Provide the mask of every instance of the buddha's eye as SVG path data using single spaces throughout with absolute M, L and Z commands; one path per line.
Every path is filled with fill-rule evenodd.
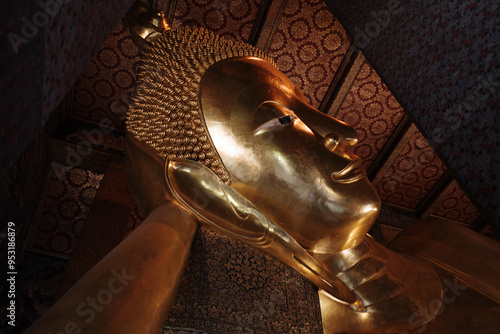
M 286 115 L 288 116 L 279 117 L 278 120 L 280 123 L 281 124 L 286 124 L 291 122 L 295 117 L 296 116 L 290 115 Z
M 281 117 L 275 118 L 261 125 L 252 132 L 256 133 L 261 130 L 270 127 L 275 126 L 279 126 L 287 124 L 291 122 L 293 122 L 291 121 L 297 117 L 293 115 L 287 115 Z

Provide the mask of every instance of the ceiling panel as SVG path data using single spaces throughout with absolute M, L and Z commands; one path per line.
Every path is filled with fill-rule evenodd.
M 259 8 L 261 3 L 261 0 L 178 0 L 177 3 L 172 27 L 187 26 L 203 27 L 213 31 L 223 37 L 243 42 L 247 42 Z
M 456 181 L 453 181 L 444 191 L 442 195 L 436 204 L 433 210 L 430 211 L 430 214 L 440 217 L 461 222 L 472 226 L 479 218 L 480 214 L 474 205 L 461 188 Z
M 366 169 L 370 166 L 404 115 L 404 112 L 402 108 L 374 70 L 368 63 L 365 63 L 361 69 L 350 91 L 346 97 L 339 111 L 335 117 L 349 124 L 356 130 L 359 141 L 357 145 L 353 148 L 353 152 L 361 158 Z
M 445 172 L 446 168 L 434 152 L 420 132 L 416 131 L 415 135 L 409 140 L 390 168 L 385 173 L 381 180 L 376 187 L 382 200 L 386 202 L 410 209 L 415 209 L 420 202 L 432 188 Z
M 311 105 L 317 108 L 321 102 L 340 64 L 351 44 L 351 40 L 338 22 L 333 16 L 323 1 L 290 0 L 287 4 L 269 52 L 274 58 L 280 70 L 288 76 L 302 91 Z

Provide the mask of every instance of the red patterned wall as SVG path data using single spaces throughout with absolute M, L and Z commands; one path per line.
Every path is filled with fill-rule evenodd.
M 78 79 L 74 87 L 74 95 L 73 116 L 91 122 L 97 123 L 106 118 L 111 120 L 116 128 L 124 129 L 125 116 L 128 109 L 128 102 L 135 85 L 135 74 L 139 59 L 139 50 L 132 41 L 127 28 L 120 22 Z
M 207 28 L 226 38 L 244 42 L 247 42 L 258 10 L 261 2 L 260 0 L 178 0 L 173 23 L 173 27 L 184 26 L 195 26 Z
M 341 120 L 349 124 L 356 130 L 359 140 L 358 144 L 353 148 L 353 152 L 361 158 L 366 169 L 370 166 L 403 116 L 405 112 L 374 70 L 368 63 L 365 63 L 359 73 L 349 93 L 346 97 L 336 117 Z
M 453 181 L 446 189 L 443 193 L 442 199 L 430 213 L 433 215 L 444 218 L 461 222 L 466 224 L 471 225 L 481 216 L 471 201 L 460 187 L 456 181 Z
M 420 132 L 417 131 L 415 135 L 410 139 L 392 165 L 386 172 L 379 183 L 376 187 L 382 200 L 389 203 L 412 209 L 415 209 L 420 202 L 436 183 L 446 170 L 446 168 L 434 152 Z
M 280 70 L 288 76 L 302 91 L 312 106 L 319 107 L 324 95 L 351 43 L 350 39 L 344 30 L 333 16 L 323 1 L 317 0 L 313 1 L 297 0 L 290 0 L 287 5 L 282 17 L 269 52 L 275 59 Z
M 36 233 L 30 237 L 30 241 L 29 248 L 39 250 L 57 253 L 61 255 L 70 255 L 74 248 L 76 241 L 80 234 L 95 196 L 102 180 L 103 174 L 95 173 L 91 171 L 80 168 L 74 168 L 53 162 L 49 171 L 49 175 L 40 210 L 40 215 L 36 227 Z

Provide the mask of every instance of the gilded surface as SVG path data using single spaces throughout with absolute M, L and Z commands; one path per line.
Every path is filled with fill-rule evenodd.
M 324 320 L 328 321 L 328 331 L 381 332 L 405 330 L 416 326 L 406 324 L 408 317 L 441 295 L 441 285 L 435 272 L 428 265 L 415 263 L 377 244 L 366 237 L 366 233 L 377 217 L 380 201 L 361 166 L 359 158 L 348 152 L 357 142 L 356 132 L 346 124 L 312 108 L 298 88 L 256 49 L 237 43 L 228 43 L 207 31 L 187 28 L 169 31 L 154 39 L 144 55 L 138 78 L 138 87 L 129 118 L 128 159 L 131 186 L 143 207 L 153 208 L 161 202 L 174 200 L 198 218 L 229 236 L 267 252 L 290 266 L 326 292 L 328 302 L 322 302 Z M 148 184 L 147 180 L 158 180 L 164 165 L 164 184 Z M 351 319 L 341 325 L 340 319 Z

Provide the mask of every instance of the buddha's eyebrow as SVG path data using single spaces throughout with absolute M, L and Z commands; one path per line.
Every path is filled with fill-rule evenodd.
M 286 115 L 288 116 L 283 116 L 275 118 L 269 121 L 264 123 L 257 128 L 251 133 L 254 134 L 261 130 L 269 127 L 274 126 L 284 125 L 290 123 L 293 119 L 297 118 L 293 115 Z

